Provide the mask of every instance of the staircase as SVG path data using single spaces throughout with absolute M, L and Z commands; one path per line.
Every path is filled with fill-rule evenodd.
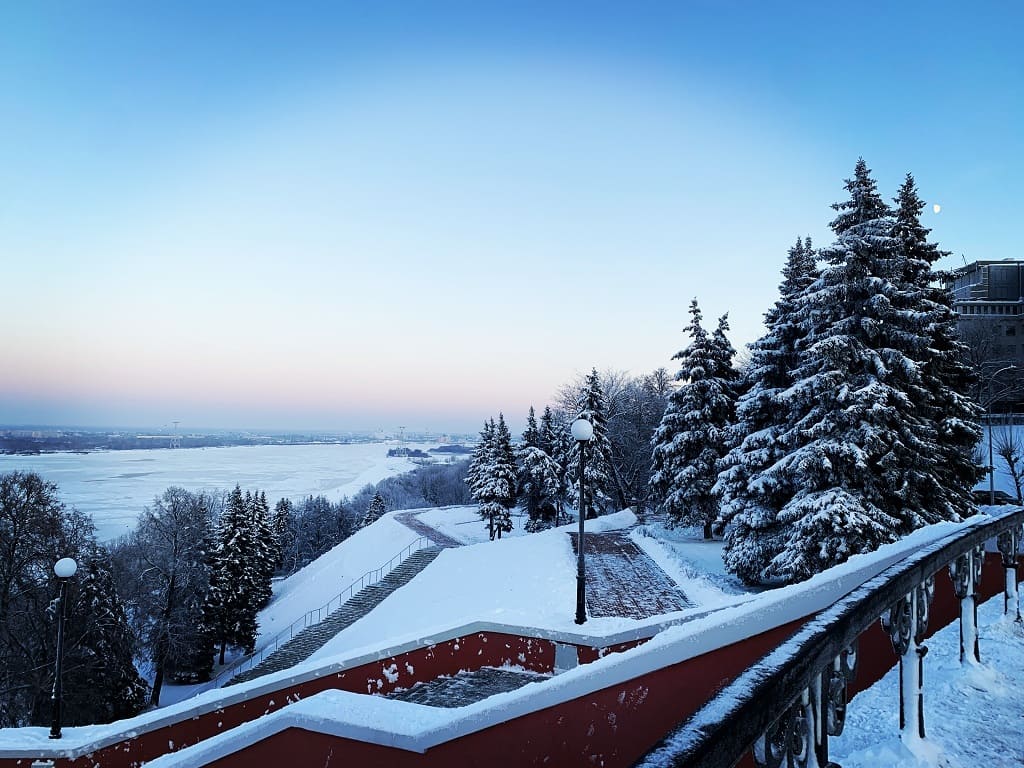
M 368 614 L 387 597 L 399 588 L 409 582 L 440 554 L 442 547 L 430 547 L 416 551 L 379 581 L 363 589 L 322 621 L 305 629 L 254 667 L 232 678 L 226 685 L 241 683 L 274 672 L 289 668 L 308 658 L 340 632 Z

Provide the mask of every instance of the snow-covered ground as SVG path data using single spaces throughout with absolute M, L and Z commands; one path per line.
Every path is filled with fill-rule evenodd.
M 567 533 L 577 530 L 573 524 L 535 534 L 508 537 L 490 543 L 479 519 L 468 521 L 472 507 L 453 507 L 446 510 L 430 510 L 420 517 L 449 535 L 478 536 L 464 533 L 481 527 L 483 542 L 445 551 L 413 581 L 384 600 L 376 609 L 328 642 L 311 659 L 324 659 L 377 643 L 384 638 L 398 640 L 473 621 L 489 621 L 530 626 L 553 631 L 579 631 L 575 618 L 576 559 Z M 688 574 L 681 565 L 670 565 L 669 573 L 701 608 L 727 604 L 737 599 L 695 573 Z M 630 511 L 586 521 L 587 532 L 627 528 L 636 521 Z M 586 628 L 594 632 L 609 633 L 636 627 L 637 620 L 622 618 L 589 618 Z M 658 545 L 651 540 L 641 536 L 636 541 L 648 551 Z
M 17 470 L 34 471 L 57 484 L 61 501 L 93 517 L 99 539 L 105 541 L 129 533 L 142 509 L 171 485 L 198 491 L 230 490 L 237 483 L 245 489 L 264 490 L 271 504 L 283 496 L 295 500 L 320 493 L 335 501 L 383 478 L 414 469 L 415 465 L 406 458 L 388 458 L 387 451 L 395 445 L 382 443 L 361 443 L 357 444 L 278 445 L 60 453 L 32 456 L 0 455 L 0 473 Z M 406 444 L 411 448 L 429 449 L 435 444 Z
M 655 523 L 638 527 L 630 534 L 634 541 L 670 576 L 679 584 L 686 584 L 687 595 L 699 605 L 712 605 L 731 595 L 745 594 L 754 591 L 725 570 L 722 552 L 724 540 L 703 540 L 701 530 L 692 528 L 669 528 L 662 524 Z
M 925 741 L 905 745 L 898 739 L 899 683 L 897 667 L 870 689 L 861 693 L 849 704 L 844 734 L 830 741 L 830 757 L 845 768 L 967 768 L 978 766 L 1007 768 L 1024 766 L 1024 706 L 1020 692 L 1024 689 L 1024 626 L 1002 618 L 1003 599 L 999 595 L 979 607 L 982 666 L 959 666 L 959 630 L 956 621 L 941 630 L 926 643 L 929 651 L 924 660 Z
M 377 569 L 419 538 L 418 534 L 394 519 L 394 513 L 389 513 L 368 527 L 359 530 L 353 535 L 295 574 L 275 584 L 273 601 L 257 615 L 259 630 L 256 648 L 261 648 L 269 640 L 308 612 L 323 606 L 369 571 Z
M 473 544 L 489 541 L 489 536 L 486 522 L 480 515 L 478 505 L 467 505 L 424 509 L 415 513 L 423 523 L 464 544 Z M 512 509 L 513 531 L 503 534 L 503 538 L 518 537 L 526 534 L 524 526 L 528 518 L 519 508 Z

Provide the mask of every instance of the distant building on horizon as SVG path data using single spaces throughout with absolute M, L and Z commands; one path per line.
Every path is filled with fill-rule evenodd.
M 958 326 L 962 338 L 970 345 L 984 344 L 992 360 L 1024 367 L 1024 260 L 1005 259 L 975 261 L 958 270 L 945 285 L 952 295 L 954 311 L 958 314 Z

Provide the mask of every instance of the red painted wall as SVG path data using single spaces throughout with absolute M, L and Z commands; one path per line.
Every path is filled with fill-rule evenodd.
M 555 645 L 548 640 L 497 633 L 476 633 L 373 662 L 348 670 L 277 690 L 163 727 L 106 747 L 74 760 L 56 760 L 56 767 L 93 768 L 97 764 L 105 768 L 133 768 L 160 755 L 189 746 L 280 708 L 291 702 L 331 688 L 358 693 L 388 693 L 398 687 L 408 687 L 417 682 L 488 666 L 517 665 L 536 672 L 552 672 L 554 667 Z M 14 768 L 19 765 L 19 759 L 0 759 L 0 768 Z M 397 678 L 393 684 L 382 671 L 393 664 Z M 19 768 L 26 768 L 23 758 Z
M 651 638 L 643 638 L 606 647 L 594 646 L 577 646 L 577 656 L 580 664 L 585 664 L 590 663 L 611 653 L 618 653 L 641 645 Z

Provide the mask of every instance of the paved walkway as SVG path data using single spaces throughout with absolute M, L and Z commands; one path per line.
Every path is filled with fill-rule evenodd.
M 660 567 L 622 531 L 609 532 L 585 534 L 585 565 L 588 615 L 595 617 L 619 617 L 643 619 L 695 606 Z M 572 533 L 571 537 L 574 553 L 578 551 L 578 534 Z
M 447 535 L 424 523 L 419 518 L 419 512 L 402 512 L 394 514 L 396 520 L 420 535 L 431 539 L 434 543 L 443 548 L 453 548 L 463 546 L 463 544 L 455 539 Z
M 477 702 L 496 694 L 519 689 L 529 683 L 545 679 L 551 676 L 533 672 L 487 667 L 475 671 L 459 673 L 453 676 L 437 678 L 431 681 L 417 683 L 410 688 L 394 691 L 386 697 L 440 708 L 456 708 Z

